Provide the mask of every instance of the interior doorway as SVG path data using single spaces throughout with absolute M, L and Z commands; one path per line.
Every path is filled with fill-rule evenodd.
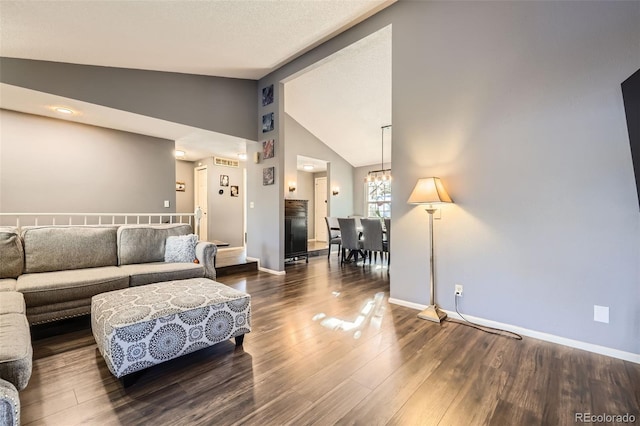
M 208 174 L 206 165 L 201 167 L 197 167 L 194 172 L 194 184 L 195 188 L 194 195 L 194 210 L 200 207 L 202 214 L 198 231 L 198 236 L 201 241 L 209 241 L 208 236 Z
M 315 215 L 314 213 L 315 221 L 315 240 L 319 242 L 328 242 L 325 220 L 324 218 L 327 216 L 327 177 L 319 177 L 315 179 Z

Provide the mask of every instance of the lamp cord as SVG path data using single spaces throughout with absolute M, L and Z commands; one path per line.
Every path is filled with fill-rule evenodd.
M 509 331 L 491 327 L 479 325 L 467 320 L 459 311 L 458 306 L 458 298 L 459 297 L 455 296 L 455 308 L 456 312 L 464 321 L 454 320 L 447 316 L 447 320 L 454 323 L 471 327 L 477 329 L 486 333 L 500 336 L 516 340 L 523 340 L 522 336 L 514 332 Z

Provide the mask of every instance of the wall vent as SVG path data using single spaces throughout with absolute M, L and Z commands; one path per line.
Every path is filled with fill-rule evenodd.
M 239 167 L 239 160 L 219 157 L 214 157 L 214 164 L 218 166 L 232 167 L 237 168 Z

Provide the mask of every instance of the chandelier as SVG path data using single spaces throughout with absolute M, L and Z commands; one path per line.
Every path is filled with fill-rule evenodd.
M 384 169 L 384 135 L 385 129 L 391 128 L 391 125 L 387 125 L 385 126 L 381 126 L 381 166 L 379 170 L 375 170 L 369 171 L 366 178 L 366 182 L 383 182 L 391 180 L 391 169 Z

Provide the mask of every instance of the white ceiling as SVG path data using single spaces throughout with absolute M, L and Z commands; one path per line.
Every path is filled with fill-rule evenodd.
M 242 78 L 258 79 L 325 40 L 392 4 L 396 0 L 340 0 L 128 1 L 0 1 L 0 56 L 106 66 L 157 70 Z M 391 29 L 387 28 L 339 52 L 287 84 L 286 95 L 287 112 L 355 167 L 380 162 L 380 126 L 391 123 Z M 94 125 L 176 140 L 176 147 L 187 152 L 186 160 L 194 160 L 214 155 L 232 158 L 245 151 L 246 140 L 30 90 L 1 84 L 0 108 L 67 119 Z M 72 117 L 60 117 L 49 108 L 61 103 L 79 111 Z M 390 132 L 385 132 L 385 162 L 390 161 L 390 136 Z
M 297 170 L 307 172 L 313 173 L 322 172 L 327 170 L 327 161 L 309 157 L 298 155 L 297 158 Z M 305 170 L 305 166 L 311 166 L 314 168 L 310 170 Z
M 82 64 L 176 72 L 240 78 L 259 79 L 286 62 L 392 3 L 388 0 L 281 0 L 277 1 L 251 0 L 222 1 L 216 0 L 190 1 L 89 1 L 85 0 L 59 1 L 21 1 L 1 0 L 0 5 L 0 56 Z
M 355 167 L 382 163 L 382 126 L 391 124 L 391 94 L 392 90 L 391 71 L 391 26 L 389 26 L 353 44 L 331 56 L 305 73 L 285 84 L 285 111 L 299 123 Z M 391 162 L 391 128 L 384 130 L 384 162 Z

